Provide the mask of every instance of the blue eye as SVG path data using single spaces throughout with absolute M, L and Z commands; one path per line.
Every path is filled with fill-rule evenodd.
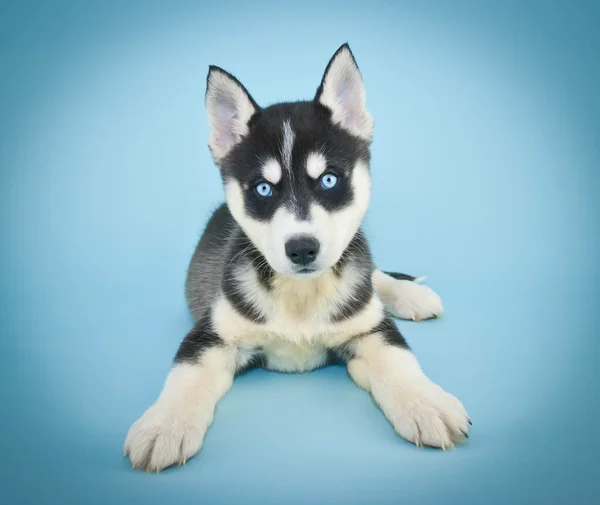
M 338 179 L 336 175 L 332 173 L 325 173 L 321 178 L 321 185 L 323 189 L 328 190 L 332 189 L 337 183 Z
M 257 193 L 260 197 L 266 198 L 271 196 L 272 194 L 272 189 L 271 185 L 266 182 L 260 182 L 260 183 L 256 185 L 255 189 Z

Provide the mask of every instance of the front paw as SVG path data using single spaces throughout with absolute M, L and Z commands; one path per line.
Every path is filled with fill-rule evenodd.
M 158 472 L 172 465 L 183 465 L 200 450 L 208 424 L 184 406 L 179 408 L 157 402 L 144 413 L 131 427 L 127 435 L 124 447 L 124 454 L 130 458 L 131 464 L 135 468 Z
M 459 400 L 428 379 L 424 379 L 397 389 L 393 398 L 389 399 L 386 412 L 388 418 L 399 435 L 418 446 L 426 446 L 445 449 L 453 447 L 455 443 L 463 442 L 467 439 L 471 422 L 465 408 Z
M 387 308 L 392 315 L 398 318 L 417 321 L 441 317 L 443 313 L 443 306 L 440 297 L 429 287 L 413 281 L 405 280 L 398 280 L 394 279 L 392 287 L 388 290 L 387 297 L 385 301 Z

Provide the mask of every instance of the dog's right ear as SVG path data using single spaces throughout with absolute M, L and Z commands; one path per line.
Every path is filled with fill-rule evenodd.
M 249 132 L 248 123 L 253 115 L 260 109 L 243 85 L 232 75 L 217 66 L 210 66 L 207 79 L 206 108 L 210 129 L 209 146 L 215 161 L 219 161 L 228 154 L 233 147 Z

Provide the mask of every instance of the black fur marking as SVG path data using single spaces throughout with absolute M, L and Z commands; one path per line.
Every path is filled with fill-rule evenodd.
M 393 279 L 404 280 L 415 281 L 416 277 L 407 274 L 392 272 L 388 272 L 386 271 L 382 273 L 384 273 L 389 276 L 395 278 Z
M 248 300 L 247 295 L 242 291 L 239 281 L 236 277 L 236 272 L 247 269 L 254 269 L 261 285 L 268 292 L 271 288 L 271 284 L 274 272 L 266 260 L 239 227 L 235 231 L 230 241 L 230 246 L 228 250 L 219 253 L 227 255 L 225 262 L 226 267 L 222 279 L 221 286 L 223 293 L 238 313 L 251 321 L 262 324 L 266 323 L 266 318 L 252 302 Z
M 217 247 L 221 249 L 225 247 L 226 244 L 232 229 L 236 225 L 226 203 L 222 203 L 213 213 L 207 223 L 201 238 L 207 237 L 211 239 L 211 246 Z M 201 241 L 199 245 L 203 245 Z
M 213 212 L 197 245 L 191 260 L 186 277 L 185 290 L 188 305 L 196 321 L 202 318 L 206 310 L 211 304 L 221 287 L 224 260 L 231 241 L 232 234 L 239 227 L 231 215 L 226 204 L 222 204 Z
M 332 268 L 334 273 L 339 280 L 342 277 L 346 263 L 340 259 Z
M 375 327 L 371 333 L 378 333 L 382 334 L 384 341 L 387 345 L 404 348 L 405 349 L 410 349 L 408 344 L 398 329 L 394 321 L 389 317 L 384 317 L 377 327 Z
M 208 349 L 212 347 L 224 345 L 224 343 L 214 330 L 210 318 L 210 314 L 206 314 L 202 319 L 197 322 L 192 330 L 190 330 L 180 345 L 174 360 L 175 363 L 182 363 L 191 361 L 195 361 Z
M 346 249 L 345 249 L 337 263 L 333 267 L 333 273 L 339 278 L 341 278 L 346 267 L 350 264 L 352 259 L 356 259 L 359 253 L 365 257 L 365 259 L 372 263 L 371 259 L 370 250 L 367 242 L 361 229 L 359 229 Z
M 236 311 L 244 317 L 256 323 L 263 324 L 267 321 L 266 317 L 249 301 L 245 298 L 244 294 L 240 289 L 239 282 L 232 271 L 228 271 L 224 273 L 222 286 L 223 290 L 223 293 Z
M 361 229 L 359 229 L 343 253 L 340 259 L 334 268 L 341 274 L 346 266 L 351 263 L 357 263 L 360 268 L 371 273 L 374 267 L 368 242 L 364 234 Z
M 337 310 L 331 317 L 332 322 L 339 322 L 355 315 L 363 309 L 370 301 L 374 292 L 371 279 L 372 265 L 372 260 L 367 240 L 360 229 L 354 237 L 338 262 L 334 267 L 334 272 L 338 278 L 342 278 L 346 268 L 355 268 L 364 274 L 362 281 L 356 288 L 352 298 Z
M 369 143 L 354 136 L 331 122 L 331 111 L 316 101 L 301 101 L 296 102 L 276 104 L 263 109 L 253 117 L 248 134 L 236 145 L 220 163 L 224 182 L 232 178 L 241 183 L 244 193 L 246 211 L 253 219 L 267 222 L 281 206 L 287 207 L 300 219 L 308 219 L 310 206 L 314 201 L 329 211 L 340 210 L 352 203 L 354 197 L 350 181 L 355 164 L 362 159 L 368 166 L 369 156 Z M 322 152 L 328 163 L 327 173 L 335 173 L 339 180 L 331 190 L 322 189 L 320 180 L 311 179 L 306 170 L 306 163 L 309 153 Z M 265 198 L 256 195 L 255 186 L 263 181 L 262 166 L 269 157 L 277 160 L 282 168 L 282 177 L 279 183 L 272 185 L 272 196 Z M 283 125 L 287 120 L 290 124 L 294 137 L 291 168 L 285 167 L 282 152 L 284 137 Z
M 356 287 L 352 297 L 331 316 L 331 320 L 334 322 L 340 322 L 353 316 L 360 312 L 369 303 L 373 296 L 374 291 L 373 288 L 370 275 L 365 275 L 360 284 Z
M 355 350 L 355 345 L 358 340 L 373 334 L 378 333 L 382 335 L 385 344 L 410 350 L 409 345 L 399 331 L 395 323 L 391 318 L 386 316 L 372 330 L 356 335 L 342 345 L 329 350 L 328 355 L 333 363 L 346 363 L 356 357 Z
M 355 337 L 347 342 L 339 346 L 327 350 L 327 365 L 342 365 L 347 363 L 347 362 L 355 357 L 354 347 L 354 343 L 357 337 Z
M 272 281 L 275 274 L 274 270 L 271 268 L 266 259 L 253 244 L 244 254 L 249 261 L 252 268 L 254 268 L 261 286 L 269 292 L 272 288 Z
M 328 349 L 327 351 L 326 366 L 336 366 L 343 365 L 348 361 L 343 358 L 343 353 L 338 353 L 336 349 Z

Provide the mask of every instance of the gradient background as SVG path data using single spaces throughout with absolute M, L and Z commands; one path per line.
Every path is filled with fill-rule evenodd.
M 554 1 L 274 2 L 103 2 L 4 2 L 0 8 L 0 337 L 1 404 L 0 499 L 3 503 L 167 503 L 246 504 L 597 503 L 600 486 L 599 382 L 594 371 L 599 362 L 598 312 L 600 269 L 598 265 L 600 126 L 600 8 L 593 2 Z M 342 42 L 349 41 L 363 73 L 376 130 L 373 152 L 374 199 L 365 224 L 377 260 L 382 267 L 426 276 L 444 300 L 447 315 L 437 322 L 399 324 L 429 375 L 463 400 L 474 422 L 470 443 L 451 452 L 418 449 L 398 438 L 367 394 L 353 385 L 342 368 L 334 367 L 301 377 L 256 371 L 239 379 L 220 405 L 201 454 L 182 468 L 154 476 L 132 471 L 121 450 L 128 427 L 156 398 L 180 340 L 191 326 L 182 291 L 188 259 L 210 210 L 221 200 L 220 179 L 209 157 L 203 101 L 208 64 L 218 64 L 237 75 L 260 103 L 312 97 L 329 58 Z

